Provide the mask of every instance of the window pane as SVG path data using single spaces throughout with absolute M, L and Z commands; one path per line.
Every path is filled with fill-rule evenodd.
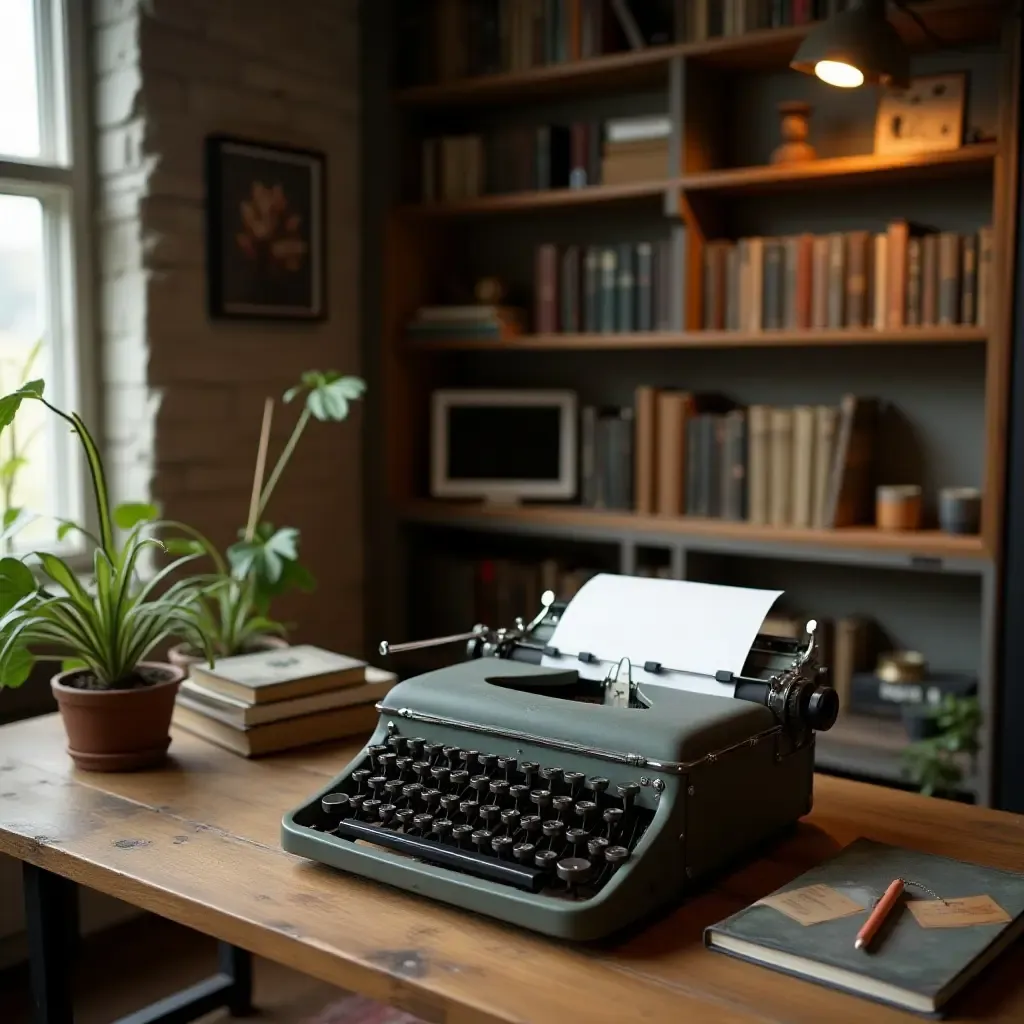
M 40 156 L 40 126 L 36 58 L 36 39 L 34 15 L 34 0 L 0 0 L 0 155 L 33 158 Z
M 47 376 L 46 351 L 39 351 L 33 365 L 29 365 L 39 339 L 46 335 L 46 310 L 44 248 L 44 215 L 41 203 L 35 198 L 0 194 L 0 369 L 0 395 L 16 390 L 23 380 Z M 24 507 L 42 515 L 54 515 L 54 500 L 52 446 L 54 424 L 50 422 L 41 403 L 24 403 L 13 425 L 0 434 L 0 518 L 12 507 Z M 50 541 L 54 535 L 53 521 L 39 520 L 17 536 L 17 546 Z

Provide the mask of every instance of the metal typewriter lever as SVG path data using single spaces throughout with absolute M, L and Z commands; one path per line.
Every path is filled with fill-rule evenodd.
M 604 680 L 605 688 L 604 706 L 621 707 L 629 708 L 634 685 L 631 676 L 631 661 L 627 658 L 622 658 L 614 668 L 610 668 Z
M 808 635 L 808 640 L 806 648 L 801 652 L 796 661 L 797 667 L 801 667 L 809 662 L 816 655 L 816 635 L 817 623 L 815 619 L 811 619 L 806 624 L 805 630 Z
M 382 641 L 379 645 L 379 653 L 383 656 L 434 647 L 459 642 L 475 640 L 489 635 L 492 631 L 486 625 L 478 624 L 471 631 L 423 640 L 407 642 L 400 644 L 391 644 L 387 641 Z

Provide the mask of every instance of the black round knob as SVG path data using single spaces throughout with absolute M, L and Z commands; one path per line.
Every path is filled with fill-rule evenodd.
M 497 764 L 498 769 L 505 773 L 506 780 L 511 781 L 513 775 L 516 771 L 517 767 L 517 759 L 513 757 L 499 757 Z
M 550 807 L 552 798 L 550 791 L 546 790 L 533 790 L 530 794 L 530 801 L 540 809 Z
M 588 852 L 592 860 L 603 860 L 605 849 L 610 845 L 608 839 L 601 837 L 593 837 L 588 841 L 587 846 Z
M 808 701 L 806 713 L 806 724 L 815 731 L 827 731 L 835 724 L 839 711 L 839 698 L 834 688 L 827 686 L 816 686 L 811 693 Z
M 522 817 L 520 823 L 520 827 L 529 835 L 535 835 L 540 832 L 542 825 L 542 818 L 538 815 L 527 815 Z
M 381 755 L 388 752 L 387 747 L 378 743 L 377 745 L 371 745 L 367 747 L 367 752 L 370 762 L 374 769 L 378 769 L 379 759 Z
M 609 808 L 604 811 L 602 817 L 608 828 L 611 835 L 622 820 L 624 813 L 621 808 Z
M 382 823 L 388 824 L 394 818 L 397 808 L 393 803 L 382 803 L 378 809 L 378 817 Z
M 516 809 L 509 809 L 501 812 L 501 820 L 507 831 L 510 835 L 515 833 L 520 827 L 522 816 L 520 811 Z
M 459 810 L 461 814 L 465 816 L 468 822 L 474 821 L 479 808 L 479 803 L 475 800 L 466 800 L 459 803 Z
M 407 828 L 413 820 L 415 816 L 415 811 L 410 808 L 403 808 L 396 811 L 394 815 L 394 821 L 403 828 Z
M 479 752 L 475 750 L 460 750 L 459 755 L 460 762 L 462 763 L 467 770 L 477 763 Z
M 479 812 L 479 816 L 485 823 L 489 827 L 497 823 L 501 812 L 499 807 L 495 805 L 485 805 L 480 808 Z
M 596 813 L 597 809 L 596 803 L 592 801 L 581 800 L 576 803 L 575 814 L 583 820 L 584 824 Z
M 542 826 L 543 835 L 554 840 L 561 838 L 565 832 L 565 824 L 557 820 L 550 820 L 544 822 Z
M 528 786 L 521 784 L 516 784 L 509 787 L 509 796 L 514 800 L 517 807 L 521 810 L 525 805 L 530 791 Z
M 415 775 L 422 780 L 426 780 L 429 776 L 431 767 L 428 761 L 417 761 L 412 764 L 412 770 Z
M 585 780 L 585 774 L 581 772 L 564 772 L 564 781 L 569 788 L 569 793 L 575 797 L 581 786 Z
M 442 748 L 441 744 L 427 741 L 423 745 L 423 755 L 426 760 L 432 761 Z
M 623 846 L 616 845 L 606 847 L 604 853 L 606 861 L 615 868 L 629 858 L 629 850 Z
M 393 801 L 399 798 L 406 784 L 400 778 L 388 780 L 385 786 L 385 790 L 389 798 Z
M 471 788 L 479 794 L 485 793 L 489 790 L 490 782 L 489 776 L 482 774 L 471 777 L 469 784 Z
M 409 743 L 409 751 L 414 759 L 420 759 L 423 755 L 423 749 L 426 742 L 424 738 L 418 737 L 410 740 Z
M 460 753 L 460 748 L 453 746 L 446 746 L 442 748 L 442 754 L 448 761 L 450 766 L 454 766 Z
M 513 850 L 513 857 L 522 863 L 531 863 L 537 851 L 533 843 L 523 842 L 514 845 Z
M 538 850 L 534 857 L 534 865 L 542 870 L 550 870 L 559 858 L 559 854 L 552 850 Z
M 628 810 L 639 792 L 639 785 L 636 783 L 629 783 L 624 785 L 620 785 L 615 788 L 618 795 L 623 802 L 624 808 Z
M 439 818 L 434 820 L 432 827 L 432 831 L 442 842 L 446 836 L 450 834 L 453 828 L 453 823 L 448 819 Z
M 450 818 L 458 809 L 462 799 L 455 793 L 448 793 L 442 795 L 440 803 Z
M 403 797 L 414 803 L 422 792 L 424 788 L 422 784 L 418 783 L 410 783 L 403 786 L 402 791 Z
M 478 755 L 478 760 L 485 771 L 490 772 L 495 768 L 498 759 L 497 755 L 488 753 Z
M 565 834 L 566 841 L 575 848 L 584 844 L 589 838 L 589 834 L 585 829 L 579 828 L 568 828 Z
M 557 788 L 562 781 L 563 777 L 563 769 L 555 766 L 548 766 L 540 769 L 539 775 L 548 783 L 548 789 L 552 791 Z
M 370 820 L 377 820 L 379 808 L 384 804 L 380 799 L 373 798 L 364 800 L 360 809 Z
M 449 777 L 449 781 L 452 788 L 460 791 L 465 788 L 469 781 L 470 776 L 468 771 L 460 769 L 452 772 Z
M 593 866 L 590 860 L 580 857 L 571 857 L 558 860 L 556 869 L 558 877 L 571 886 L 579 884 L 587 880 L 593 872 Z
M 608 778 L 603 777 L 589 777 L 585 783 L 585 788 L 597 794 L 605 792 L 608 788 L 610 783 Z
M 387 752 L 378 756 L 378 766 L 381 774 L 387 775 L 393 772 L 395 763 L 397 759 L 397 755 L 392 752 Z
M 414 816 L 412 823 L 413 827 L 425 834 L 431 827 L 434 819 L 432 814 L 425 813 L 421 813 Z
M 502 779 L 498 779 L 491 782 L 490 787 L 490 791 L 498 801 L 503 799 L 508 796 L 511 787 L 507 781 Z
M 366 769 L 360 769 L 353 772 L 351 777 L 361 791 L 364 784 L 371 776 L 373 773 Z
M 394 754 L 401 755 L 404 751 L 406 743 L 405 738 L 397 735 L 392 735 L 387 739 L 386 744 Z
M 504 859 L 510 855 L 515 843 L 511 837 L 505 836 L 492 839 L 492 850 L 497 854 L 499 858 Z
M 473 826 L 469 824 L 458 824 L 453 827 L 451 835 L 456 844 L 461 847 L 465 846 L 474 830 Z
M 345 813 L 348 809 L 350 799 L 348 794 L 338 792 L 327 794 L 323 797 L 321 802 L 322 810 L 329 815 L 333 814 L 338 815 Z
M 436 789 L 426 789 L 422 792 L 421 796 L 428 809 L 435 807 L 439 804 L 441 795 L 440 791 Z
M 476 829 L 471 835 L 471 840 L 478 848 L 483 853 L 493 840 L 493 835 L 491 831 L 486 829 Z
M 451 771 L 448 767 L 442 766 L 436 766 L 431 769 L 431 775 L 434 780 L 436 785 L 440 788 L 447 784 L 451 775 Z
M 349 806 L 354 811 L 358 811 L 361 807 L 363 802 L 368 798 L 368 794 L 362 793 L 359 793 L 349 796 Z
M 519 763 L 519 770 L 524 776 L 527 784 L 530 785 L 532 779 L 539 769 L 539 763 L 530 761 L 524 761 Z
M 573 799 L 567 795 L 554 796 L 551 803 L 552 808 L 560 818 L 573 807 Z
M 375 795 L 382 793 L 388 780 L 382 775 L 381 775 L 371 777 L 368 781 L 369 786 Z
M 410 769 L 413 762 L 413 758 L 406 756 L 398 756 L 393 764 L 400 777 L 401 776 L 409 772 Z

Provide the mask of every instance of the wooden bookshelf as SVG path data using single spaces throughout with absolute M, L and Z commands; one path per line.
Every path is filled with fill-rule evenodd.
M 475 351 L 572 351 L 678 349 L 875 346 L 894 345 L 951 345 L 984 343 L 989 335 L 986 327 L 953 325 L 892 329 L 788 330 L 765 330 L 760 332 L 728 331 L 648 332 L 592 334 L 532 334 L 500 341 L 456 337 L 407 341 L 412 352 Z

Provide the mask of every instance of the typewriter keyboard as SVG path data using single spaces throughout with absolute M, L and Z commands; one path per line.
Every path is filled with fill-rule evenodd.
M 607 778 L 564 770 L 555 763 L 545 764 L 392 735 L 385 745 L 370 746 L 365 760 L 343 781 L 339 789 L 324 796 L 318 829 L 347 839 L 377 846 L 455 871 L 558 898 L 588 899 L 598 891 L 629 860 L 654 812 L 637 804 L 638 783 L 612 784 Z

